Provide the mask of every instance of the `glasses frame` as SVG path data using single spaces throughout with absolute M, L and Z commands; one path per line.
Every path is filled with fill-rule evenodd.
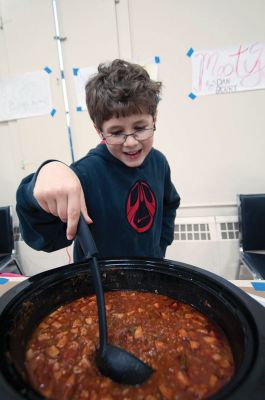
M 149 128 L 143 128 L 142 131 L 152 131 L 152 134 L 146 138 L 144 139 L 140 139 L 136 137 L 139 133 L 139 129 L 129 134 L 124 133 L 120 133 L 119 136 L 122 137 L 123 137 L 123 141 L 122 141 L 119 143 L 113 143 L 108 142 L 108 139 L 114 138 L 115 136 L 114 134 L 110 134 L 107 136 L 102 132 L 100 132 L 102 136 L 102 137 L 106 142 L 107 144 L 114 145 L 119 145 L 124 144 L 129 136 L 133 136 L 133 137 L 136 141 L 141 142 L 149 139 L 153 136 L 156 129 L 155 124 L 153 127 Z

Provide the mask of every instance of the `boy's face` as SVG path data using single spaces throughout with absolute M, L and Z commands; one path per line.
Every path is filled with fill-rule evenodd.
M 127 137 L 125 142 L 121 144 L 110 144 L 106 143 L 107 148 L 112 155 L 129 167 L 138 167 L 141 165 L 152 148 L 153 144 L 153 136 L 150 137 L 142 141 L 137 141 L 132 135 Z M 118 135 L 122 133 L 129 135 L 134 132 L 150 128 L 150 135 L 153 130 L 155 122 L 155 118 L 149 114 L 135 114 L 125 117 L 118 117 L 120 118 L 113 117 L 102 124 L 102 134 L 106 137 L 111 134 L 114 135 Z

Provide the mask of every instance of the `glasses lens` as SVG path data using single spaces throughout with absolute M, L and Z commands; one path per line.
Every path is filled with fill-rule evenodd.
M 106 136 L 106 142 L 109 144 L 120 144 L 124 143 L 125 140 L 124 135 L 109 135 L 111 136 Z
M 143 140 L 145 140 L 151 137 L 152 135 L 153 137 L 154 129 L 152 128 L 147 128 L 145 129 L 144 129 L 140 131 L 135 132 L 134 136 L 135 138 L 136 139 L 140 141 Z
M 128 135 L 124 134 L 115 134 L 107 135 L 106 134 L 105 139 L 108 144 L 123 144 L 126 140 L 128 136 L 132 136 L 138 141 L 143 141 L 153 136 L 155 128 L 145 128 L 147 129 L 142 129 L 134 132 L 134 133 Z

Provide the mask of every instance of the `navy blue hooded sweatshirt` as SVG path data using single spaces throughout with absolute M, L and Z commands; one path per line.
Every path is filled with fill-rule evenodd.
M 88 213 L 94 222 L 90 227 L 101 258 L 122 257 L 164 257 L 167 246 L 171 244 L 174 234 L 174 222 L 180 198 L 171 180 L 169 165 L 164 155 L 157 150 L 152 149 L 140 167 L 134 168 L 128 167 L 110 153 L 105 144 L 100 144 L 84 157 L 70 166 L 80 180 L 85 196 Z M 17 212 L 20 222 L 20 227 L 23 238 L 28 245 L 35 249 L 50 252 L 69 246 L 71 242 L 66 239 L 66 224 L 61 222 L 59 218 L 45 212 L 38 204 L 33 195 L 33 191 L 38 171 L 23 179 L 17 191 Z M 84 258 L 80 245 L 76 242 L 74 248 L 74 261 L 80 261 Z

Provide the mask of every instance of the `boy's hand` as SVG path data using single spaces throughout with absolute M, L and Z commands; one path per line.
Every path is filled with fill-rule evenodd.
M 62 163 L 57 161 L 46 164 L 41 168 L 37 177 L 33 194 L 40 206 L 47 212 L 59 217 L 63 222 L 67 222 L 67 228 L 66 235 L 68 240 L 72 240 L 75 236 L 81 211 L 87 223 L 93 223 L 87 212 L 83 190 L 80 182 L 77 176 L 69 167 Z

